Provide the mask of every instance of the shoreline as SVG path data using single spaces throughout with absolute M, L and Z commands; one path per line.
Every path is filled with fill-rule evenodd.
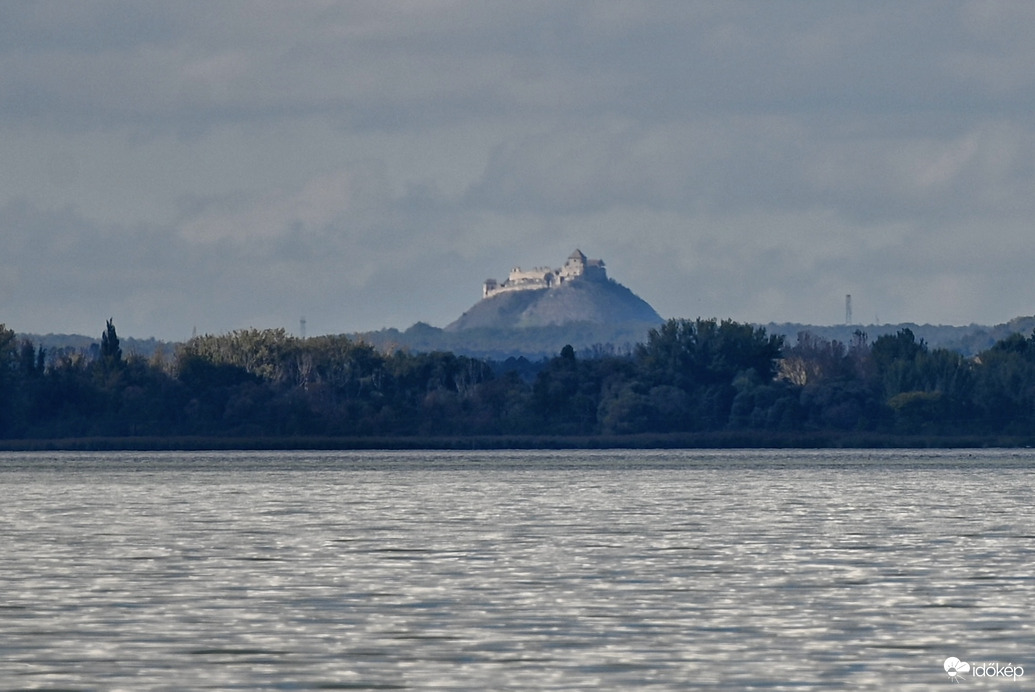
M 1023 448 L 1035 446 L 1035 438 L 1026 436 L 991 436 L 969 435 L 954 436 L 920 435 L 912 436 L 871 433 L 818 432 L 794 434 L 782 434 L 724 431 L 691 434 L 598 435 L 588 436 L 481 435 L 476 436 L 268 437 L 228 437 L 206 436 L 37 438 L 0 440 L 0 451 L 278 451 L 391 450 L 418 450 L 649 449 L 876 449 Z

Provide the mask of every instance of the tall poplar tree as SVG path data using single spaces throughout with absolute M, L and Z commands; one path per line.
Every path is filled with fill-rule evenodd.
M 106 332 L 102 334 L 100 355 L 104 365 L 108 370 L 121 364 L 122 352 L 116 330 L 113 324 L 113 319 L 108 319 L 106 325 Z

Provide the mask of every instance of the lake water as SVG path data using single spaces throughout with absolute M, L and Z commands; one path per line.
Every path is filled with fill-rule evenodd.
M 971 664 L 955 678 L 977 689 L 1035 689 L 1035 451 L 713 451 L 0 454 L 0 689 L 95 690 L 409 690 L 837 689 L 929 689 L 953 684 L 943 664 L 951 656 Z

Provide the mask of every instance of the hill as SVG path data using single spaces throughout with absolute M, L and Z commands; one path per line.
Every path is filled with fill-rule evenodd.
M 989 348 L 998 341 L 1017 333 L 1027 336 L 1031 335 L 1035 326 L 1035 316 L 1016 317 L 1006 323 L 990 326 L 973 324 L 966 326 L 938 325 L 910 323 L 872 325 L 834 325 L 824 326 L 789 323 L 771 323 L 763 325 L 769 334 L 784 335 L 788 344 L 793 346 L 800 332 L 808 332 L 820 338 L 850 343 L 856 330 L 866 334 L 870 342 L 883 335 L 894 334 L 903 329 L 910 329 L 917 339 L 922 339 L 932 348 L 942 348 L 958 352 L 967 357 L 972 357 Z
M 368 343 L 382 351 L 405 350 L 415 352 L 449 351 L 455 354 L 501 361 L 511 358 L 525 358 L 533 360 L 556 356 L 565 345 L 572 345 L 580 356 L 631 353 L 635 345 L 646 341 L 649 330 L 661 324 L 657 322 L 625 322 L 611 325 L 587 322 L 570 322 L 565 324 L 510 329 L 485 327 L 460 330 L 446 330 L 420 322 L 403 331 L 392 328 L 350 335 L 356 339 Z
M 405 349 L 416 352 L 449 351 L 461 355 L 504 360 L 510 357 L 542 358 L 556 355 L 565 344 L 570 344 L 582 355 L 587 356 L 596 353 L 629 353 L 634 345 L 645 341 L 649 330 L 659 324 L 660 320 L 648 322 L 624 322 L 610 325 L 590 322 L 571 322 L 546 326 L 509 328 L 503 327 L 438 328 L 420 322 L 405 330 L 387 329 L 351 335 L 383 350 Z M 931 348 L 946 348 L 971 358 L 1012 334 L 1031 335 L 1035 326 L 1035 316 L 1017 318 L 994 326 L 977 325 L 959 326 L 908 323 L 872 325 L 814 325 L 795 323 L 770 323 L 762 325 L 769 334 L 784 335 L 788 346 L 794 345 L 800 332 L 808 332 L 820 338 L 850 343 L 856 330 L 864 332 L 871 343 L 882 335 L 893 334 L 908 328 Z
M 420 322 L 405 331 L 389 329 L 355 335 L 382 350 L 406 349 L 413 351 L 450 351 L 457 354 L 503 360 L 512 357 L 541 358 L 555 355 L 568 343 L 584 354 L 630 352 L 635 344 L 646 341 L 649 330 L 665 321 L 650 305 L 628 288 L 608 277 L 603 260 L 588 258 L 577 248 L 560 268 L 540 267 L 524 270 L 516 266 L 505 280 L 488 279 L 483 286 L 483 298 L 442 330 Z
M 37 347 L 42 347 L 51 358 L 63 353 L 84 353 L 96 358 L 100 350 L 100 336 L 94 337 L 75 334 L 59 334 L 49 333 L 44 335 L 25 333 L 16 333 L 17 341 L 29 340 Z M 174 342 L 164 342 L 151 337 L 146 339 L 130 337 L 124 337 L 120 335 L 120 346 L 125 355 L 136 355 L 146 358 L 150 358 L 160 351 L 168 355 L 174 354 L 177 344 Z
M 368 343 L 380 350 L 389 351 L 403 349 L 415 352 L 448 351 L 456 354 L 500 360 L 522 356 L 532 359 L 557 355 L 564 345 L 570 344 L 583 355 L 629 352 L 636 343 L 644 342 L 649 331 L 662 321 L 626 322 L 611 325 L 589 322 L 571 322 L 559 325 L 516 328 L 478 327 L 448 330 L 419 322 L 404 330 L 393 328 L 349 334 L 350 338 Z M 814 325 L 795 323 L 770 323 L 762 325 L 768 333 L 786 336 L 788 345 L 793 345 L 799 332 L 809 332 L 821 338 L 850 343 L 856 330 L 864 332 L 871 343 L 878 337 L 908 328 L 932 348 L 945 348 L 972 357 L 1012 334 L 1031 335 L 1035 329 L 1035 316 L 1022 316 L 994 326 L 976 325 L 960 326 L 907 323 L 874 325 Z M 99 350 L 99 338 L 72 334 L 47 334 L 17 333 L 17 340 L 29 339 L 34 345 L 44 347 L 50 360 L 63 352 L 82 352 L 89 355 Z M 175 353 L 179 343 L 120 336 L 124 353 L 149 357 L 159 350 L 168 355 Z
M 556 287 L 497 293 L 481 300 L 446 327 L 446 331 L 454 332 L 473 329 L 514 329 L 555 326 L 582 322 L 603 325 L 617 325 L 628 323 L 660 324 L 663 320 L 651 306 L 626 287 L 611 279 L 578 278 Z

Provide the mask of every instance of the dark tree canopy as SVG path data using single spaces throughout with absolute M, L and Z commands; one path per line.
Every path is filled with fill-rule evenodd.
M 775 375 L 783 344 L 783 338 L 779 336 L 767 336 L 764 328 L 738 323 L 728 319 L 720 323 L 713 319 L 705 320 L 700 318 L 695 321 L 671 319 L 659 328 L 650 330 L 647 343 L 639 346 L 636 351 L 637 359 L 659 380 L 686 388 L 701 384 L 728 383 L 741 372 L 752 371 L 763 381 L 771 381 Z
M 169 357 L 124 356 L 112 318 L 107 321 L 99 345 L 83 351 L 59 349 L 49 354 L 0 324 L 0 438 L 205 435 L 218 436 L 607 435 L 695 433 L 753 430 L 773 434 L 831 431 L 842 434 L 866 431 L 889 435 L 1001 435 L 1035 437 L 1035 336 L 1011 335 L 971 359 L 945 349 L 931 349 L 908 329 L 878 338 L 871 346 L 861 332 L 848 345 L 802 333 L 792 348 L 760 327 L 716 319 L 668 320 L 629 353 L 605 349 L 577 356 L 570 346 L 537 364 L 520 358 L 499 363 L 442 352 L 384 352 L 344 336 L 292 337 L 283 330 L 243 330 L 193 338 Z
M 106 329 L 102 336 L 100 353 L 102 361 L 106 366 L 115 366 L 122 362 L 122 351 L 120 347 L 120 343 L 112 319 L 108 319 L 106 325 Z

